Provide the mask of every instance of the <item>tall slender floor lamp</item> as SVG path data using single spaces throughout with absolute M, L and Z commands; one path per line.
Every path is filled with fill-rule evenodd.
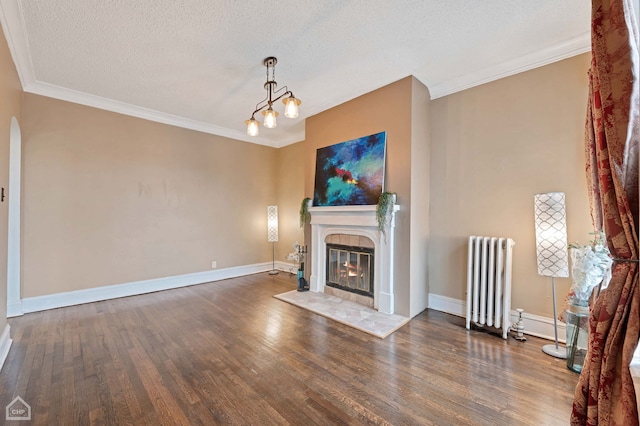
M 566 348 L 558 346 L 558 335 L 557 322 L 555 277 L 569 277 L 566 220 L 565 194 L 560 192 L 551 192 L 553 193 L 536 194 L 534 198 L 534 207 L 536 238 L 537 266 L 539 275 L 551 277 L 553 297 L 553 309 L 555 340 L 555 344 L 544 345 L 541 350 L 547 354 L 561 359 L 566 359 Z
M 275 268 L 275 244 L 278 240 L 278 211 L 277 206 L 273 205 L 267 207 L 267 224 L 268 242 L 272 242 L 272 270 L 268 273 L 271 275 L 275 275 L 279 273 Z

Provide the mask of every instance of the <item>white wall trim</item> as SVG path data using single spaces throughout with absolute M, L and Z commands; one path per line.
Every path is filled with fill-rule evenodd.
M 246 131 L 235 130 L 200 121 L 195 120 L 143 107 L 114 100 L 35 80 L 24 87 L 25 92 L 36 94 L 57 99 L 126 115 L 160 123 L 243 141 L 266 146 L 277 147 L 274 142 L 265 137 L 258 137 L 248 136 Z M 284 146 L 304 140 L 304 131 L 278 139 L 277 146 Z
M 160 123 L 244 141 L 257 144 L 275 147 L 285 146 L 304 140 L 305 136 L 304 130 L 280 139 L 276 144 L 265 137 L 249 137 L 245 131 L 231 129 L 162 112 L 143 107 L 125 103 L 43 82 L 37 80 L 33 71 L 33 67 L 23 15 L 19 1 L 13 0 L 0 0 L 0 20 L 23 90 L 27 92 L 88 106 Z
M 20 316 L 24 314 L 23 310 L 22 309 L 22 301 L 20 300 L 15 303 L 8 303 L 7 306 L 7 318 L 10 318 Z
M 461 317 L 465 317 L 466 313 L 465 306 L 466 308 L 466 303 L 461 300 L 439 295 L 430 293 L 428 296 L 428 308 L 447 313 Z
M 525 334 L 534 336 L 549 340 L 555 340 L 554 333 L 554 322 L 552 317 L 545 317 L 533 314 L 525 313 L 522 316 L 525 327 Z M 558 330 L 558 341 L 562 343 L 566 343 L 566 327 L 565 323 L 558 320 L 557 324 Z M 518 314 L 516 311 L 512 310 L 510 313 L 511 322 L 513 323 L 517 322 Z
M 22 314 L 112 299 L 183 287 L 263 272 L 270 271 L 272 267 L 272 262 L 261 263 L 187 274 L 106 286 L 34 297 L 22 299 L 20 306 L 12 306 L 8 313 L 9 317 L 18 316 Z M 276 269 L 289 272 L 289 264 L 282 262 L 276 262 Z
M 554 333 L 554 319 L 524 312 L 522 316 L 526 334 L 550 340 L 555 340 Z M 434 294 L 429 294 L 429 303 L 428 308 L 465 318 L 466 314 L 466 302 L 462 300 L 456 299 Z M 566 340 L 566 330 L 565 323 L 558 321 L 558 341 L 564 343 Z M 510 310 L 510 319 L 511 323 L 516 323 L 519 314 L 514 310 Z
M 12 339 L 10 337 L 10 326 L 7 324 L 0 338 L 0 371 L 1 371 L 10 349 L 12 343 Z
M 436 99 L 477 86 L 493 81 L 543 66 L 587 52 L 591 51 L 591 44 L 590 33 L 587 32 L 566 41 L 549 47 L 515 59 L 509 60 L 495 66 L 479 70 L 432 85 L 427 85 L 432 99 Z
M 285 262 L 280 261 L 276 261 L 275 264 L 275 268 L 278 270 L 292 274 L 297 274 L 298 269 L 298 265 L 296 264 Z
M 34 81 L 33 68 L 29 46 L 26 35 L 25 25 L 21 8 L 21 2 L 13 0 L 1 0 L 0 15 L 0 19 L 6 40 L 18 74 L 23 89 Z

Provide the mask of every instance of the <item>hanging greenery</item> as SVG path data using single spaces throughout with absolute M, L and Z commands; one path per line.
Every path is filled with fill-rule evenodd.
M 378 230 L 384 235 L 385 235 L 387 223 L 387 219 L 391 209 L 395 201 L 396 196 L 396 192 L 382 192 L 378 200 L 376 211 L 376 217 L 378 225 Z
M 310 214 L 308 210 L 308 206 L 309 202 L 311 199 L 308 197 L 303 199 L 301 205 L 299 213 L 300 217 L 300 227 L 303 228 L 310 220 Z

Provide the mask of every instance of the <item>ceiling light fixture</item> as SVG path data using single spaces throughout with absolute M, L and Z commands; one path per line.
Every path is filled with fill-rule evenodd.
M 263 125 L 268 128 L 275 128 L 277 124 L 277 120 L 278 112 L 274 111 L 272 107 L 273 103 L 288 95 L 283 101 L 285 105 L 285 110 L 284 115 L 288 118 L 298 118 L 298 107 L 301 103 L 300 99 L 295 98 L 292 91 L 288 90 L 287 85 L 276 91 L 277 84 L 274 78 L 275 74 L 276 57 L 266 57 L 263 62 L 267 69 L 267 80 L 264 87 L 267 92 L 266 98 L 256 104 L 256 109 L 252 114 L 250 119 L 245 121 L 247 128 L 247 134 L 251 136 L 257 136 L 259 133 L 259 123 L 255 118 L 255 114 L 261 111 L 264 116 Z M 284 93 L 278 94 L 283 91 L 284 89 Z

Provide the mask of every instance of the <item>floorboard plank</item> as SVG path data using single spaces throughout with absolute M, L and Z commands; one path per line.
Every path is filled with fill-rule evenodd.
M 284 273 L 274 276 L 265 273 L 161 292 L 29 314 L 10 319 L 13 344 L 0 376 L 0 407 L 4 407 L 18 394 L 31 406 L 33 424 L 149 425 L 166 424 L 242 424 L 341 425 L 345 424 L 442 425 L 567 425 L 578 375 L 568 370 L 563 361 L 542 354 L 540 347 L 546 342 L 530 336 L 526 342 L 507 340 L 478 330 L 466 331 L 463 318 L 427 310 L 383 340 L 272 297 L 296 287 L 296 277 Z

